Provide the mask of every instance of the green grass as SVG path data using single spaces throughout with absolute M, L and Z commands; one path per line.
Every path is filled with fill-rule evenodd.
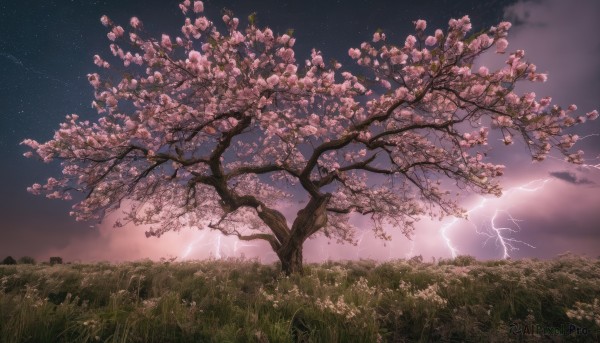
M 255 261 L 239 260 L 168 263 L 144 261 L 119 264 L 17 265 L 0 267 L 0 342 L 315 342 L 596 342 L 600 340 L 600 260 L 568 255 L 552 260 L 477 261 L 470 256 L 424 264 L 417 259 L 393 261 L 379 264 L 372 261 L 330 262 L 305 266 L 305 276 L 282 276 L 277 265 L 264 265 Z M 579 335 L 568 335 L 569 326 L 580 329 Z M 554 331 L 544 336 L 543 328 Z

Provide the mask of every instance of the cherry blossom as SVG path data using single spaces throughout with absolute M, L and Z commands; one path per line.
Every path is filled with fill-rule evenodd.
M 130 20 L 130 25 L 135 29 L 140 28 L 141 25 L 141 21 L 136 17 L 132 17 Z
M 197 13 L 203 12 L 204 8 L 203 2 L 201 1 L 194 1 L 193 10 L 196 14 Z
M 415 21 L 415 27 L 417 31 L 423 31 L 425 30 L 427 25 L 425 20 L 420 20 L 422 19 Z

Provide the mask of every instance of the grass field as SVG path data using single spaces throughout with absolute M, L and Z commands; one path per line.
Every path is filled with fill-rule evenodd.
M 552 260 L 477 261 L 468 256 L 428 263 L 415 259 L 377 263 L 372 261 L 330 262 L 305 266 L 305 275 L 286 277 L 280 274 L 278 266 L 243 260 L 180 262 L 158 262 L 144 261 L 116 264 L 17 265 L 0 267 L 0 342 L 380 342 L 600 342 L 600 260 L 566 255 Z

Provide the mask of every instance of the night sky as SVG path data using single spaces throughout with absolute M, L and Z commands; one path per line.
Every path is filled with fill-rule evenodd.
M 50 139 L 65 115 L 73 113 L 94 121 L 98 116 L 90 106 L 94 93 L 85 76 L 99 69 L 92 63 L 92 55 L 109 55 L 107 32 L 98 19 L 104 14 L 125 27 L 132 15 L 142 20 L 147 31 L 157 37 L 161 32 L 177 35 L 184 18 L 175 1 L 39 1 L 25 0 L 0 2 L 0 148 L 2 155 L 0 206 L 0 257 L 29 255 L 41 260 L 58 254 L 68 260 L 95 261 L 169 257 L 190 258 L 237 256 L 274 258 L 261 252 L 270 249 L 258 243 L 247 246 L 211 233 L 190 230 L 167 234 L 159 239 L 145 237 L 143 228 L 113 228 L 110 219 L 102 223 L 78 223 L 68 215 L 72 203 L 27 194 L 26 187 L 59 174 L 59 163 L 46 164 L 22 156 L 26 149 L 18 144 L 27 137 L 43 142 Z M 418 19 L 428 20 L 428 31 L 447 27 L 448 19 L 470 15 L 475 31 L 509 19 L 514 25 L 509 34 L 509 50 L 523 49 L 540 71 L 549 73 L 549 82 L 542 84 L 522 85 L 520 91 L 534 90 L 540 96 L 551 95 L 554 102 L 566 106 L 575 102 L 582 114 L 600 107 L 600 23 L 597 19 L 600 3 L 596 1 L 432 1 L 268 1 L 204 1 L 206 17 L 218 22 L 222 8 L 231 9 L 241 20 L 256 11 L 259 26 L 270 26 L 276 34 L 293 27 L 297 42 L 295 48 L 298 61 L 303 61 L 313 47 L 323 52 L 325 58 L 335 58 L 352 71 L 359 72 L 347 55 L 348 48 L 358 46 L 382 28 L 390 41 L 402 42 L 414 27 L 412 22 Z M 330 245 L 321 239 L 308 242 L 304 255 L 307 260 L 361 258 L 388 259 L 422 254 L 424 258 L 452 256 L 448 241 L 459 253 L 484 258 L 501 258 L 503 253 L 497 238 L 485 236 L 491 232 L 490 219 L 495 216 L 494 225 L 518 230 L 505 235 L 529 244 L 514 243 L 519 250 L 510 252 L 511 257 L 552 257 L 567 251 L 594 256 L 600 255 L 600 168 L 592 166 L 600 163 L 600 121 L 578 127 L 580 137 L 590 135 L 575 147 L 586 151 L 586 166 L 576 167 L 555 159 L 533 164 L 523 145 L 505 148 L 494 142 L 491 158 L 508 166 L 502 182 L 507 193 L 501 198 L 482 201 L 480 197 L 465 195 L 463 206 L 476 209 L 471 214 L 471 223 L 450 218 L 442 222 L 433 222 L 424 217 L 411 241 L 398 233 L 386 247 L 366 230 L 359 247 Z M 507 55 L 487 55 L 478 63 L 500 68 Z M 284 214 L 294 214 L 298 209 L 282 208 Z

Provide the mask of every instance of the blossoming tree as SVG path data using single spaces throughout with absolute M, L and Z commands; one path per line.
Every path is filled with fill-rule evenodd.
M 504 166 L 486 162 L 484 148 L 488 141 L 488 125 L 499 130 L 508 146 L 516 136 L 525 140 L 535 160 L 542 160 L 554 147 L 572 163 L 582 162 L 582 152 L 569 151 L 578 137 L 562 130 L 598 116 L 597 110 L 577 117 L 574 104 L 566 109 L 550 105 L 551 98 L 537 99 L 534 93 L 519 95 L 512 90 L 518 81 L 545 81 L 547 76 L 536 72 L 536 66 L 525 60 L 523 50 L 510 54 L 505 67 L 494 71 L 482 66 L 474 71 L 474 60 L 490 49 L 503 54 L 508 44 L 506 38 L 510 23 L 504 22 L 483 32 L 468 35 L 471 25 L 468 17 L 450 21 L 448 30 L 426 35 L 426 21 L 416 21 L 416 34 L 408 36 L 402 45 L 389 44 L 381 32 L 347 53 L 369 74 L 369 82 L 341 69 L 339 62 L 326 63 L 321 53 L 314 50 L 302 66 L 295 61 L 294 38 L 287 34 L 276 35 L 268 28 L 258 28 L 250 16 L 245 30 L 238 29 L 239 19 L 225 13 L 219 26 L 203 16 L 203 2 L 185 0 L 179 7 L 187 15 L 179 38 L 164 34 L 158 39 L 144 37 L 141 20 L 131 17 L 129 33 L 105 16 L 100 19 L 110 30 L 108 37 L 114 60 L 125 67 L 116 68 L 96 54 L 94 64 L 109 70 L 102 76 L 96 73 L 87 76 L 96 93 L 93 105 L 100 117 L 94 123 L 70 114 L 51 140 L 42 144 L 29 139 L 22 142 L 33 150 L 25 153 L 26 157 L 36 155 L 46 162 L 62 160 L 62 178 L 49 178 L 45 185 L 35 184 L 28 191 L 51 198 L 70 199 L 72 191 L 85 193 L 70 213 L 80 220 L 98 219 L 127 202 L 120 223 L 151 224 L 147 236 L 155 236 L 184 227 L 210 228 L 243 240 L 265 240 L 279 257 L 284 273 L 302 272 L 302 243 L 318 233 L 342 242 L 355 242 L 354 229 L 348 219 L 353 212 L 370 217 L 376 237 L 390 239 L 383 226 L 394 226 L 409 236 L 419 216 L 460 215 L 464 213 L 441 184 L 445 180 L 454 180 L 461 188 L 500 196 L 498 181 Z M 295 189 L 306 193 L 308 201 L 290 222 L 275 206 Z

